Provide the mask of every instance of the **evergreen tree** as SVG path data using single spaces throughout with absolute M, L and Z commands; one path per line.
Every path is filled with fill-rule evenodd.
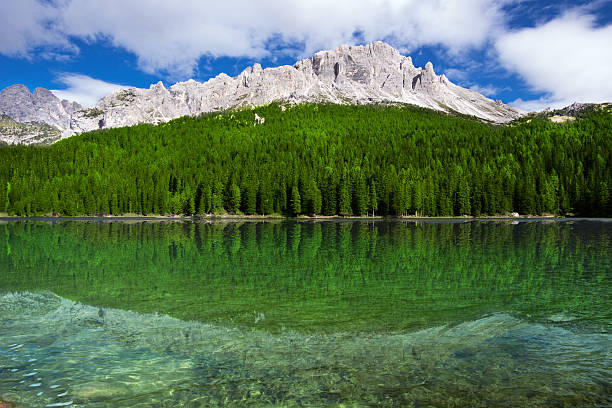
M 352 210 L 353 214 L 358 215 L 362 215 L 366 214 L 368 205 L 368 200 L 366 184 L 365 178 L 361 169 L 358 165 L 352 169 L 352 173 L 351 177 L 352 181 Z
M 378 198 L 376 188 L 376 184 L 373 180 L 370 185 L 369 192 L 369 209 L 372 213 L 373 217 L 374 216 L 378 208 Z
M 227 210 L 232 213 L 236 213 L 239 211 L 241 202 L 241 193 L 240 189 L 236 183 L 232 182 L 229 187 L 228 199 Z
M 214 189 L 212 193 L 211 202 L 211 211 L 215 213 L 219 213 L 223 212 L 224 208 L 223 204 L 224 200 L 223 190 L 223 186 L 222 182 L 218 181 L 214 184 Z
M 457 205 L 456 203 L 457 208 L 456 215 L 471 215 L 470 192 L 470 188 L 467 180 L 463 176 L 459 183 L 457 194 Z
M 348 170 L 345 165 L 343 168 L 342 174 L 337 187 L 338 207 L 336 214 L 344 216 L 352 215 L 352 205 L 350 183 Z
M 10 182 L 6 182 L 5 204 L 4 208 L 5 207 L 4 211 L 8 213 L 10 208 L 11 208 L 10 202 L 11 186 Z
M 315 182 L 313 186 L 314 188 L 312 206 L 312 213 L 315 215 L 321 214 L 322 206 L 322 196 L 321 192 Z
M 268 180 L 264 180 L 259 184 L 259 188 L 257 196 L 257 213 L 264 215 L 270 214 L 274 211 L 273 202 L 274 199 Z
M 291 188 L 291 202 L 290 206 L 292 213 L 293 216 L 297 216 L 301 214 L 302 209 L 301 208 L 301 198 L 298 187 L 299 186 L 295 185 Z

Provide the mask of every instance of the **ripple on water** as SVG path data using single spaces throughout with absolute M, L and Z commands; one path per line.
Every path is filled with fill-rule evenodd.
M 13 367 L 21 367 L 21 373 L 38 375 L 41 379 L 31 392 L 27 390 L 35 384 L 13 389 L 24 405 L 56 407 L 83 404 L 89 406 L 132 406 L 140 404 L 177 405 L 193 402 L 203 405 L 327 405 L 336 403 L 401 406 L 417 401 L 425 405 L 487 405 L 544 406 L 553 399 L 574 406 L 605 405 L 609 394 L 611 340 L 608 334 L 577 333 L 549 324 L 535 324 L 504 314 L 489 315 L 477 320 L 405 333 L 367 333 L 303 334 L 295 332 L 272 334 L 263 331 L 225 328 L 192 322 L 185 322 L 163 315 L 143 315 L 126 311 L 105 309 L 103 326 L 96 323 L 100 309 L 58 298 L 55 294 L 8 294 L 0 297 L 0 311 L 11 316 L 9 333 L 19 333 L 19 340 L 0 332 L 0 343 L 28 348 L 29 356 Z M 0 379 L 0 390 L 15 386 L 10 376 L 22 376 L 15 372 Z M 3 364 L 12 351 L 7 345 L 0 353 Z

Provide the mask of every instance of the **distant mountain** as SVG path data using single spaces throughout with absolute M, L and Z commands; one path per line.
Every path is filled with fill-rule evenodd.
M 573 103 L 572 105 L 559 109 L 552 110 L 549 108 L 542 111 L 530 113 L 522 117 L 521 120 L 525 121 L 537 118 L 547 118 L 552 121 L 558 123 L 575 120 L 585 116 L 595 111 L 604 110 L 609 112 L 612 108 L 612 103 L 601 103 L 597 104 L 589 103 Z
M 322 51 L 293 65 L 264 69 L 257 63 L 234 78 L 223 73 L 203 83 L 192 80 L 178 83 L 166 89 L 161 82 L 147 89 L 127 88 L 101 99 L 92 109 L 81 109 L 76 104 L 58 100 L 48 91 L 38 88 L 31 95 L 24 86 L 15 86 L 5 89 L 0 100 L 0 111 L 19 122 L 42 122 L 60 129 L 63 137 L 92 130 L 135 125 L 139 123 L 162 123 L 181 116 L 196 115 L 238 107 L 260 106 L 273 102 L 294 104 L 308 102 L 347 104 L 411 104 L 441 111 L 461 113 L 496 123 L 504 123 L 519 118 L 523 112 L 488 98 L 474 91 L 455 85 L 443 75 L 436 75 L 431 62 L 423 68 L 415 68 L 410 57 L 402 56 L 397 50 L 382 41 L 363 46 L 341 46 L 332 51 Z
M 20 143 L 27 144 L 52 142 L 60 138 L 63 131 L 67 135 L 75 134 L 70 128 L 70 123 L 73 113 L 83 108 L 79 103 L 61 100 L 48 90 L 43 88 L 36 88 L 32 94 L 25 85 L 11 85 L 0 92 L 0 141 L 11 144 Z

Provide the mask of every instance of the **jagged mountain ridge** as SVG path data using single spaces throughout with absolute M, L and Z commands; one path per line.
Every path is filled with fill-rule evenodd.
M 160 81 L 148 89 L 127 88 L 102 98 L 94 108 L 70 111 L 69 125 L 65 127 L 65 118 L 58 124 L 52 124 L 62 131 L 62 137 L 97 129 L 129 126 L 141 123 L 162 123 L 181 116 L 194 115 L 244 106 L 257 106 L 275 102 L 290 103 L 323 102 L 346 104 L 394 103 L 411 104 L 447 112 L 454 111 L 497 123 L 505 123 L 521 116 L 521 111 L 485 97 L 477 92 L 460 87 L 450 82 L 445 75 L 436 75 L 431 62 L 423 68 L 414 67 L 411 58 L 401 55 L 397 50 L 382 41 L 362 46 L 341 46 L 332 51 L 320 51 L 311 58 L 298 61 L 292 66 L 282 66 L 264 69 L 257 63 L 233 78 L 223 73 L 203 83 L 192 80 L 178 83 L 166 89 Z M 6 115 L 16 118 L 5 110 Z

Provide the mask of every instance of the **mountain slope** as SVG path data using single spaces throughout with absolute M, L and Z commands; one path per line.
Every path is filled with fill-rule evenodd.
M 50 144 L 61 138 L 61 131 L 54 127 L 43 123 L 20 123 L 5 115 L 0 113 L 0 142 L 8 144 Z
M 415 68 L 410 57 L 402 56 L 397 50 L 381 41 L 364 46 L 341 46 L 334 50 L 317 52 L 312 58 L 299 61 L 293 66 L 285 66 L 263 69 L 258 63 L 244 70 L 240 75 L 233 77 L 222 74 L 202 84 L 192 80 L 178 83 L 166 89 L 161 82 L 146 89 L 128 88 L 101 99 L 95 108 L 96 115 L 92 111 L 76 112 L 71 123 L 72 130 L 77 133 L 103 128 L 110 128 L 133 125 L 139 123 L 161 123 L 180 116 L 201 114 L 241 106 L 258 106 L 278 101 L 292 103 L 315 102 L 328 102 L 340 104 L 360 104 L 395 103 L 410 104 L 448 112 L 454 111 L 498 123 L 503 123 L 517 118 L 522 114 L 518 110 L 487 98 L 476 92 L 454 85 L 444 75 L 436 76 L 432 64 L 428 63 L 425 68 Z
M 52 142 L 60 138 L 60 134 L 65 131 L 67 136 L 75 133 L 70 130 L 70 122 L 73 112 L 83 108 L 80 104 L 66 100 L 61 100 L 48 90 L 43 88 L 37 88 L 31 93 L 25 85 L 11 85 L 0 92 L 0 115 L 5 115 L 0 130 L 0 140 L 9 143 L 20 143 L 29 144 L 42 142 L 47 143 Z M 16 123 L 9 123 L 4 119 L 11 118 Z
M 507 126 L 494 126 L 478 121 L 415 107 L 303 104 L 294 106 L 272 105 L 195 118 L 183 117 L 158 126 L 148 124 L 89 133 L 63 140 L 49 148 L 21 147 L 0 147 L 0 210 L 14 215 L 61 214 L 67 215 L 136 213 L 147 214 L 188 214 L 233 213 L 256 214 L 391 215 L 414 214 L 434 216 L 497 214 L 578 214 L 584 216 L 612 216 L 612 166 L 612 112 L 600 109 L 574 121 L 558 125 L 545 118 Z M 265 123 L 259 124 L 255 117 L 266 117 Z
M 260 106 L 275 102 L 294 104 L 310 102 L 323 102 L 339 104 L 411 104 L 440 111 L 461 113 L 496 123 L 504 123 L 521 117 L 521 111 L 485 97 L 477 92 L 455 85 L 443 75 L 437 75 L 431 63 L 422 68 L 415 67 L 410 57 L 402 56 L 397 50 L 382 41 L 363 46 L 341 46 L 332 51 L 320 51 L 311 58 L 298 61 L 292 66 L 282 66 L 264 69 L 257 63 L 234 78 L 223 73 L 203 83 L 192 80 L 178 83 L 167 89 L 160 82 L 147 89 L 127 88 L 101 99 L 94 108 L 84 109 L 75 102 L 61 101 L 47 90 L 38 87 L 31 95 L 24 85 L 15 85 L 5 89 L 0 97 L 0 112 L 20 123 L 44 123 L 59 130 L 62 137 L 99 129 L 129 126 L 141 123 L 163 123 L 181 116 L 192 116 L 239 107 Z M 16 138 L 7 136 L 2 139 L 11 142 L 31 143 L 34 137 Z

